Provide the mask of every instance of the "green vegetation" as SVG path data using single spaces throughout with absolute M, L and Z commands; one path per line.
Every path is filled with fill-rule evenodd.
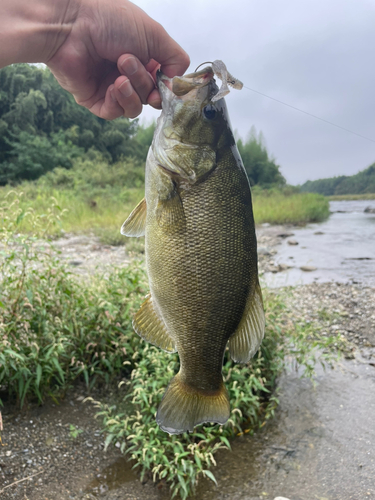
M 0 202 L 4 199 L 9 191 L 16 193 L 19 199 L 19 206 L 24 212 L 28 206 L 33 209 L 35 214 L 41 216 L 47 211 L 51 203 L 51 195 L 55 200 L 55 204 L 61 209 L 61 220 L 57 223 L 49 226 L 48 231 L 49 236 L 60 236 L 62 229 L 66 232 L 80 232 L 93 233 L 101 237 L 102 241 L 108 244 L 123 244 L 129 240 L 120 234 L 120 227 L 133 208 L 144 197 L 144 166 L 131 159 L 109 164 L 98 154 L 91 159 L 77 159 L 70 170 L 59 167 L 44 175 L 34 182 L 23 182 L 14 189 L 6 187 L 0 188 Z M 19 230 L 23 232 L 31 231 L 30 218 L 23 218 L 19 225 Z M 39 236 L 46 232 L 42 225 L 37 232 Z M 140 242 L 130 240 L 132 247 Z
M 10 195 L 0 208 L 1 229 L 0 234 L 0 384 L 9 395 L 16 395 L 21 408 L 28 398 L 36 398 L 42 403 L 47 396 L 56 397 L 61 391 L 65 391 L 78 376 L 83 377 L 89 387 L 94 385 L 98 379 L 108 383 L 117 373 L 130 374 L 129 370 L 122 365 L 126 355 L 131 357 L 139 347 L 140 341 L 132 334 L 131 315 L 138 308 L 147 289 L 144 269 L 135 262 L 130 268 L 114 270 L 110 278 L 97 275 L 87 282 L 79 283 L 66 269 L 49 243 L 35 238 L 42 226 L 48 232 L 49 225 L 59 219 L 59 209 L 54 205 L 44 217 L 36 215 L 32 209 L 23 210 L 19 205 L 18 200 Z M 18 232 L 18 226 L 25 218 L 34 231 L 24 236 Z
M 311 193 L 297 193 L 293 190 L 289 191 L 286 188 L 284 191 L 276 190 L 259 190 L 253 189 L 253 195 L 254 216 L 256 223 L 262 223 L 267 222 L 273 224 L 282 224 L 286 223 L 295 224 L 305 224 L 309 222 L 319 222 L 325 220 L 329 215 L 329 202 L 324 196 Z
M 253 126 L 245 143 L 241 138 L 237 142 L 238 149 L 242 158 L 244 166 L 250 181 L 251 186 L 257 185 L 263 188 L 278 187 L 284 186 L 286 183 L 285 179 L 279 171 L 280 167 L 276 164 L 274 159 L 270 158 L 265 145 L 263 136 L 261 132 L 257 135 L 255 128 Z
M 143 247 L 142 239 L 126 238 L 120 234 L 120 227 L 131 211 L 144 196 L 144 166 L 135 160 L 129 159 L 109 164 L 99 153 L 84 158 L 75 159 L 70 170 L 58 167 L 42 176 L 36 181 L 25 181 L 14 188 L 4 187 L 0 188 L 0 204 L 10 191 L 17 195 L 20 209 L 24 211 L 32 207 L 35 216 L 41 216 L 47 212 L 51 205 L 51 195 L 54 199 L 54 204 L 60 208 L 60 218 L 48 226 L 48 233 L 43 223 L 39 227 L 37 235 L 60 236 L 61 232 L 92 233 L 100 237 L 105 244 L 126 244 L 129 249 L 142 251 Z M 253 190 L 255 223 L 269 222 L 274 223 L 304 223 L 323 220 L 329 215 L 327 199 L 320 195 L 296 192 L 295 188 L 285 187 L 281 190 L 274 189 L 264 190 L 256 186 Z M 31 229 L 29 217 L 24 217 L 19 221 L 18 230 L 26 234 Z
M 120 385 L 124 391 L 124 405 L 117 408 L 105 403 L 97 403 L 104 422 L 106 447 L 119 440 L 122 451 L 134 459 L 142 475 L 150 473 L 155 481 L 163 480 L 168 483 L 174 496 L 179 495 L 184 499 L 192 492 L 201 474 L 215 480 L 211 469 L 215 464 L 214 454 L 220 448 L 230 448 L 230 438 L 242 433 L 252 433 L 274 414 L 277 398 L 274 392 L 277 377 L 292 360 L 304 367 L 306 376 L 312 376 L 319 350 L 321 361 L 332 359 L 335 347 L 343 342 L 340 337 L 323 337 L 314 325 L 295 320 L 293 315 L 286 310 L 279 295 L 265 293 L 267 328 L 262 348 L 248 365 L 236 365 L 226 356 L 223 373 L 230 394 L 232 414 L 225 426 L 200 425 L 194 433 L 171 437 L 157 427 L 154 415 L 167 384 L 178 368 L 177 355 L 169 355 L 147 344 L 132 331 L 131 319 L 147 292 L 145 273 L 140 262 L 134 262 L 126 268 L 114 269 L 110 275 L 97 275 L 88 280 L 72 276 L 61 263 L 51 244 L 37 239 L 41 226 L 48 234 L 50 225 L 59 221 L 59 208 L 52 204 L 45 215 L 36 215 L 33 209 L 21 208 L 18 198 L 11 194 L 1 203 L 0 218 L 1 222 L 0 243 L 1 255 L 0 282 L 0 395 L 3 401 L 15 397 L 21 407 L 34 400 L 42 402 L 48 397 L 59 398 L 77 378 L 82 378 L 89 387 L 122 379 Z M 19 225 L 28 219 L 29 233 L 23 236 L 19 231 Z M 72 438 L 76 435 L 77 429 L 71 429 Z
M 364 195 L 375 194 L 375 162 L 374 164 L 352 176 L 342 176 L 317 180 L 313 181 L 308 181 L 301 186 L 301 191 L 319 193 L 328 196 L 359 195 Z M 371 199 L 361 196 L 357 199 Z M 349 198 L 334 198 L 337 199 L 355 199 L 351 197 Z
M 96 117 L 86 109 L 77 105 L 72 96 L 61 88 L 49 70 L 26 64 L 7 66 L 0 70 L 0 186 L 9 183 L 14 184 L 24 179 L 32 180 L 57 167 L 72 168 L 74 158 L 81 157 L 88 153 L 94 154 L 100 152 L 107 163 L 116 162 L 125 157 L 144 162 L 154 129 L 154 125 L 144 129 L 139 127 L 137 120 L 133 121 L 124 118 L 109 122 Z

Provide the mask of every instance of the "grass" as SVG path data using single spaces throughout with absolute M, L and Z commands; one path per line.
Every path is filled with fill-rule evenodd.
M 119 233 L 122 224 L 138 202 L 143 198 L 144 192 L 143 188 L 133 188 L 125 189 L 120 193 L 112 193 L 106 192 L 97 194 L 89 199 L 80 199 L 74 191 L 53 189 L 53 190 L 42 189 L 24 185 L 13 192 L 20 200 L 19 207 L 24 212 L 28 209 L 32 209 L 37 217 L 47 213 L 52 206 L 57 206 L 60 210 L 60 219 L 53 222 L 49 227 L 49 236 L 60 236 L 63 231 L 69 233 L 93 233 L 101 237 L 104 243 L 111 244 L 123 244 L 126 239 Z M 18 227 L 21 232 L 30 232 L 31 228 L 29 218 L 24 218 Z M 5 188 L 0 191 L 0 198 L 5 199 L 6 195 Z M 40 236 L 45 232 L 42 226 L 38 232 Z
M 374 200 L 375 198 L 375 193 L 364 193 L 362 194 L 355 194 L 349 195 L 351 194 L 339 195 L 333 195 L 328 197 L 329 201 L 354 200 Z
M 149 475 L 156 482 L 163 481 L 169 485 L 172 495 L 185 499 L 191 494 L 202 475 L 216 481 L 212 470 L 215 465 L 215 454 L 219 448 L 230 448 L 230 440 L 239 435 L 254 432 L 273 416 L 278 400 L 275 391 L 277 377 L 292 361 L 304 367 L 305 376 L 313 376 L 316 362 L 332 359 L 343 341 L 340 336 L 323 337 L 313 324 L 307 324 L 285 308 L 282 297 L 266 292 L 264 297 L 267 323 L 265 338 L 259 351 L 251 362 L 245 365 L 234 364 L 226 355 L 223 370 L 224 380 L 229 391 L 232 413 L 226 425 L 199 425 L 193 433 L 172 437 L 160 430 L 155 421 L 155 412 L 168 383 L 178 368 L 178 355 L 169 355 L 141 340 L 132 330 L 131 320 L 148 290 L 145 272 L 141 262 L 135 261 L 126 268 L 114 268 L 108 276 L 97 275 L 89 280 L 77 280 L 51 251 L 51 243 L 42 243 L 36 238 L 42 228 L 47 234 L 59 219 L 60 209 L 54 204 L 46 214 L 36 214 L 34 210 L 24 207 L 12 194 L 0 206 L 0 398 L 0 404 L 13 399 L 22 407 L 34 401 L 42 402 L 51 397 L 57 401 L 77 379 L 83 379 L 90 389 L 98 384 L 113 384 L 119 380 L 123 391 L 123 405 L 115 407 L 105 402 L 97 402 L 98 416 L 102 418 L 106 446 L 119 442 L 122 451 L 134 460 L 142 476 Z M 27 223 L 30 230 L 27 234 L 19 233 L 19 225 Z M 71 429 L 73 438 L 77 429 Z
M 59 211 L 59 218 L 49 221 L 48 236 L 57 237 L 64 233 L 87 233 L 99 236 L 104 244 L 119 245 L 124 244 L 134 251 L 143 251 L 143 243 L 132 239 L 128 239 L 120 234 L 121 226 L 131 211 L 144 196 L 144 167 L 130 159 L 110 165 L 105 161 L 97 158 L 93 160 L 77 160 L 73 168 L 69 170 L 58 168 L 42 177 L 37 182 L 25 182 L 13 189 L 14 195 L 18 200 L 21 213 L 26 213 L 26 210 L 33 210 L 35 217 L 43 217 L 56 207 Z M 328 202 L 326 198 L 320 195 L 308 193 L 296 193 L 293 189 L 289 191 L 263 190 L 254 188 L 253 193 L 255 223 L 268 222 L 272 224 L 302 224 L 324 220 L 329 215 Z M 22 216 L 17 228 L 20 232 L 27 233 L 34 231 L 38 237 L 46 234 L 42 219 L 39 227 L 31 227 L 30 218 Z M 0 190 L 0 203 L 6 199 L 8 194 L 12 189 L 3 186 Z
M 268 222 L 272 224 L 305 224 L 311 222 L 320 222 L 329 217 L 329 204 L 327 198 L 321 195 L 310 193 L 294 193 L 287 195 L 277 191 L 260 191 L 254 190 L 253 202 L 254 212 L 254 217 L 257 224 Z

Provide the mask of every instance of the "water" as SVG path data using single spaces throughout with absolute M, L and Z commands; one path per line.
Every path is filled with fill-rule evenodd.
M 357 355 L 355 360 L 349 361 L 344 360 L 333 369 L 319 370 L 315 388 L 309 380 L 301 379 L 299 373 L 282 375 L 279 385 L 280 405 L 274 418 L 253 436 L 246 435 L 232 440 L 232 451 L 222 450 L 215 455 L 218 464 L 212 470 L 218 481 L 218 486 L 207 479 L 201 478 L 194 500 L 272 500 L 278 495 L 294 500 L 375 500 L 375 348 Z M 170 500 L 168 488 L 160 484 L 154 487 L 149 483 L 143 487 L 131 469 L 132 464 L 121 458 L 104 470 L 99 477 L 85 488 L 93 495 L 89 498 L 148 500 Z
M 275 274 L 267 272 L 264 277 L 268 286 L 275 287 L 290 285 L 307 284 L 313 282 L 322 282 L 333 281 L 347 283 L 360 283 L 366 286 L 375 286 L 375 214 L 364 213 L 364 209 L 369 206 L 375 209 L 375 200 L 358 200 L 354 201 L 330 201 L 331 214 L 328 220 L 322 223 L 310 224 L 305 227 L 293 229 L 294 236 L 285 239 L 279 247 L 274 259 L 277 264 L 286 264 L 292 267 L 286 271 Z M 300 266 L 311 266 L 317 269 L 310 272 L 301 271 Z M 287 243 L 291 239 L 297 240 L 298 245 L 292 246 Z
M 222 452 L 217 455 L 218 466 L 212 470 L 219 481 L 218 488 L 205 481 L 201 482 L 196 498 L 200 500 L 251 500 L 262 499 L 272 500 L 278 495 L 294 500 L 375 500 L 375 428 L 374 424 L 375 398 L 375 357 L 359 356 L 355 361 L 344 361 L 334 370 L 320 371 L 315 389 L 308 380 L 301 379 L 296 375 L 283 376 L 279 386 L 281 403 L 275 418 L 256 435 L 237 438 L 233 443 L 232 452 Z

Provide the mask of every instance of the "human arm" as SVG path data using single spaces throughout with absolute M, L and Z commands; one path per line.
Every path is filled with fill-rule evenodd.
M 0 67 L 17 62 L 43 62 L 48 65 L 63 88 L 72 93 L 78 103 L 86 107 L 101 118 L 112 119 L 123 115 L 133 118 L 141 112 L 142 103 L 147 103 L 160 108 L 160 98 L 150 75 L 155 75 L 157 68 L 161 65 L 163 72 L 171 77 L 184 72 L 189 64 L 189 58 L 183 49 L 169 36 L 161 25 L 152 19 L 142 10 L 127 0 L 36 0 L 32 2 L 24 0 L 1 0 L 2 12 L 0 19 Z

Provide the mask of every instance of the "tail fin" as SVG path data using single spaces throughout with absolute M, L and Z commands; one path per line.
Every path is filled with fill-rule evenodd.
M 187 431 L 192 432 L 196 425 L 206 422 L 215 422 L 219 424 L 224 424 L 228 420 L 230 413 L 229 397 L 223 382 L 219 391 L 214 394 L 205 394 L 187 385 L 180 380 L 180 374 L 177 374 L 171 381 L 165 393 L 157 412 L 156 421 L 162 430 L 171 434 L 180 434 Z

